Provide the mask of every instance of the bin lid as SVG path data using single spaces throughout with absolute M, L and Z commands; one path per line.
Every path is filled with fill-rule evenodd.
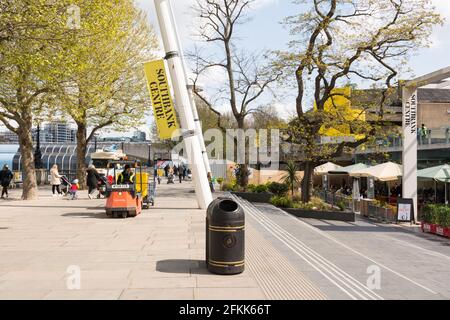
M 208 216 L 211 224 L 219 227 L 224 226 L 242 226 L 245 222 L 245 214 L 243 208 L 237 202 L 230 198 L 219 198 L 214 201 L 211 205 L 208 211 Z

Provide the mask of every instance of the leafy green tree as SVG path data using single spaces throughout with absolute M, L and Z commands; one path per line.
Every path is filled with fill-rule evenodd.
M 150 102 L 148 96 L 143 67 L 144 62 L 154 59 L 153 53 L 158 48 L 156 36 L 147 21 L 147 17 L 141 10 L 137 8 L 132 0 L 120 0 L 114 1 L 96 0 L 94 1 L 80 1 L 81 22 L 80 29 L 74 32 L 68 44 L 67 63 L 69 67 L 65 75 L 65 80 L 58 93 L 58 98 L 61 103 L 63 114 L 67 113 L 77 126 L 77 176 L 81 185 L 85 185 L 85 181 L 87 146 L 99 130 L 110 127 L 118 131 L 127 131 L 142 124 Z
M 405 65 L 408 57 L 418 49 L 428 45 L 433 26 L 443 22 L 429 0 L 295 0 L 302 12 L 286 18 L 284 24 L 288 27 L 293 38 L 289 45 L 289 50 L 277 52 L 278 60 L 274 67 L 287 71 L 283 74 L 291 76 L 285 79 L 288 84 L 293 78 L 297 92 L 296 102 L 297 118 L 290 123 L 291 142 L 302 145 L 305 174 L 302 184 L 303 202 L 309 202 L 311 195 L 311 184 L 314 167 L 326 161 L 331 160 L 365 143 L 382 131 L 384 111 L 387 97 L 391 94 L 399 73 Z M 362 81 L 378 85 L 383 89 L 383 93 L 378 101 L 373 102 L 378 106 L 378 121 L 369 123 L 357 118 L 349 119 L 339 112 L 329 112 L 325 107 L 327 103 L 345 95 L 335 90 L 348 83 L 350 78 L 351 82 Z M 351 134 L 360 138 L 344 140 L 326 144 L 321 143 L 322 131 L 325 125 L 329 127 L 347 126 Z M 307 112 L 305 100 L 313 96 L 313 108 Z
M 47 2 L 43 1 L 5 0 L 0 3 L 0 121 L 11 131 L 18 135 L 21 153 L 21 166 L 24 178 L 22 198 L 27 201 L 38 197 L 33 152 L 33 144 L 31 132 L 34 118 L 42 109 L 42 102 L 46 95 L 53 91 L 60 81 L 65 59 L 63 52 L 59 45 L 61 39 L 67 36 L 66 20 L 67 18 L 65 9 L 68 1 Z

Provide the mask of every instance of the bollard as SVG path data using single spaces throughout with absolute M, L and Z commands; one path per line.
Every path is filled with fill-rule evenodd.
M 208 209 L 207 226 L 207 262 L 208 270 L 212 273 L 222 275 L 233 275 L 242 273 L 245 269 L 245 215 L 243 210 L 238 203 L 231 199 L 227 198 L 219 198 L 214 201 Z

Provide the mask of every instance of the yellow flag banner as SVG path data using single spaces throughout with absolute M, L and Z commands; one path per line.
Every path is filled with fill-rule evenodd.
M 175 110 L 170 90 L 170 88 L 164 63 L 164 59 L 150 62 L 144 64 L 144 67 L 151 99 L 154 111 L 155 118 L 158 129 L 160 139 L 164 140 L 171 139 L 174 132 L 180 129 L 177 119 Z

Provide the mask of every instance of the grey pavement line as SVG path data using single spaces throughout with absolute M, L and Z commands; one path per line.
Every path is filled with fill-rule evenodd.
M 297 271 L 286 258 L 281 255 L 276 249 L 253 228 L 248 225 L 246 229 L 249 241 L 248 252 L 248 266 L 263 291 L 268 298 L 272 300 L 323 300 L 327 298 L 314 284 L 304 277 L 304 275 Z M 276 267 L 274 264 L 272 261 L 276 261 Z
M 307 246 L 271 220 L 266 218 L 256 207 L 244 200 L 238 199 L 239 202 L 249 210 L 249 214 L 270 233 L 279 240 L 322 275 L 352 299 L 357 300 L 357 295 L 361 299 L 367 300 L 369 299 L 376 300 L 378 299 L 382 300 L 383 298 L 365 286 L 341 269 Z
M 385 265 L 380 263 L 358 251 L 341 242 L 335 238 L 318 229 L 283 211 L 283 214 L 293 220 L 297 223 L 312 230 L 317 233 L 326 238 L 343 247 L 357 255 L 388 271 L 417 286 L 435 295 L 438 295 L 438 293 L 423 285 L 390 268 Z

